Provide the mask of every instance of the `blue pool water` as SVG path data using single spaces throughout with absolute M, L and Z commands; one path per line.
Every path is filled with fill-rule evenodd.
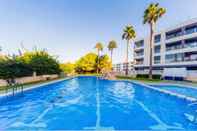
M 59 82 L 28 91 L 23 94 L 18 94 L 17 96 L 0 99 L 0 130 L 89 130 L 144 130 L 168 130 L 197 129 L 197 125 L 190 118 L 195 115 L 196 106 L 187 106 L 191 103 L 175 97 L 169 96 L 140 85 L 128 82 L 118 81 L 111 81 L 98 79 L 95 77 L 78 77 Z
M 171 92 L 176 93 L 187 96 L 192 97 L 197 99 L 197 86 L 196 89 L 188 87 L 181 86 L 175 85 L 151 85 L 151 86 L 162 89 L 167 90 Z

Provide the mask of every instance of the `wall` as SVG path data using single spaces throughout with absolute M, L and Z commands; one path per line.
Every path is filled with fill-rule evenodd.
M 44 81 L 48 79 L 53 79 L 58 78 L 58 75 L 54 74 L 55 75 L 49 75 L 35 76 L 31 76 L 18 78 L 14 79 L 17 80 L 15 81 L 22 84 L 27 83 L 31 83 L 35 82 Z M 0 86 L 6 86 L 7 84 L 6 80 L 4 80 L 0 79 Z
M 186 80 L 190 81 L 197 82 L 197 71 L 195 70 L 191 71 L 187 71 L 187 76 Z

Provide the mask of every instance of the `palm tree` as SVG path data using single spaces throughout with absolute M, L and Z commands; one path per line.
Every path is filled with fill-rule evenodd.
M 112 60 L 113 56 L 113 51 L 116 47 L 117 49 L 117 45 L 116 41 L 113 40 L 109 42 L 108 47 L 108 48 L 111 53 L 111 61 L 113 64 L 113 58 Z
M 154 31 L 154 27 L 159 18 L 160 18 L 165 14 L 166 10 L 165 8 L 159 7 L 159 5 L 160 4 L 156 3 L 157 4 L 151 3 L 148 7 L 144 12 L 143 21 L 144 24 L 148 23 L 150 26 L 150 54 L 149 69 L 149 79 L 152 79 L 152 51 L 153 45 L 152 47 L 153 43 Z
M 136 36 L 135 30 L 134 30 L 133 26 L 129 25 L 127 26 L 126 26 L 124 30 L 122 31 L 124 31 L 122 37 L 123 40 L 124 38 L 127 42 L 126 54 L 126 58 L 125 63 L 126 61 L 126 67 L 125 74 L 128 75 L 128 53 L 129 47 L 128 49 L 130 41 L 130 40 L 135 38 Z
M 103 49 L 103 47 L 102 43 L 98 42 L 95 47 L 97 50 L 98 59 L 97 62 L 97 75 L 99 71 L 98 64 L 99 66 L 100 53 Z

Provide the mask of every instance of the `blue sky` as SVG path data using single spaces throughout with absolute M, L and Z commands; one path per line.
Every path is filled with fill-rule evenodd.
M 0 0 L 0 45 L 3 49 L 3 53 L 16 53 L 17 49 L 20 48 L 22 42 L 26 49 L 32 50 L 32 48 L 36 46 L 39 48 L 45 48 L 54 55 L 59 56 L 58 58 L 60 62 L 73 61 L 77 59 L 81 56 L 90 51 L 95 52 L 94 45 L 98 42 L 102 42 L 106 46 L 110 40 L 116 40 L 118 44 L 118 49 L 114 53 L 114 63 L 124 61 L 126 44 L 121 38 L 122 31 L 125 25 L 132 24 L 135 28 L 138 37 L 147 36 L 149 31 L 148 25 L 142 25 L 142 20 L 143 12 L 150 2 L 159 2 L 161 6 L 167 8 L 167 14 L 157 23 L 157 29 L 161 30 L 189 19 L 197 17 L 197 0 Z M 132 52 L 130 49 L 130 60 L 132 60 Z M 103 53 L 108 53 L 107 47 Z

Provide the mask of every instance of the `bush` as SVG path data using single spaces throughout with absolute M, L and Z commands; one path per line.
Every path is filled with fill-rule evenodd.
M 147 74 L 137 74 L 136 78 L 148 79 L 149 77 L 149 75 Z M 152 78 L 155 79 L 160 79 L 161 77 L 161 75 L 152 75 Z
M 39 75 L 52 74 L 59 74 L 61 71 L 58 61 L 54 57 L 50 55 L 45 51 L 34 51 L 32 52 L 28 52 L 24 53 L 22 57 L 20 58 L 25 64 L 29 65 L 30 68 Z
M 34 51 L 30 52 L 27 52 L 23 54 L 22 55 L 9 57 L 10 56 L 4 57 L 0 57 L 0 78 L 3 79 L 13 78 L 20 77 L 29 76 L 33 74 L 33 72 L 35 72 L 39 75 L 50 74 L 59 74 L 61 71 L 59 64 L 55 58 L 51 56 L 45 51 Z
M 6 58 L 8 59 L 1 60 L 0 63 L 0 78 L 3 79 L 13 78 L 18 77 L 27 76 L 32 74 L 32 69 L 27 65 L 21 62 L 14 58 Z

